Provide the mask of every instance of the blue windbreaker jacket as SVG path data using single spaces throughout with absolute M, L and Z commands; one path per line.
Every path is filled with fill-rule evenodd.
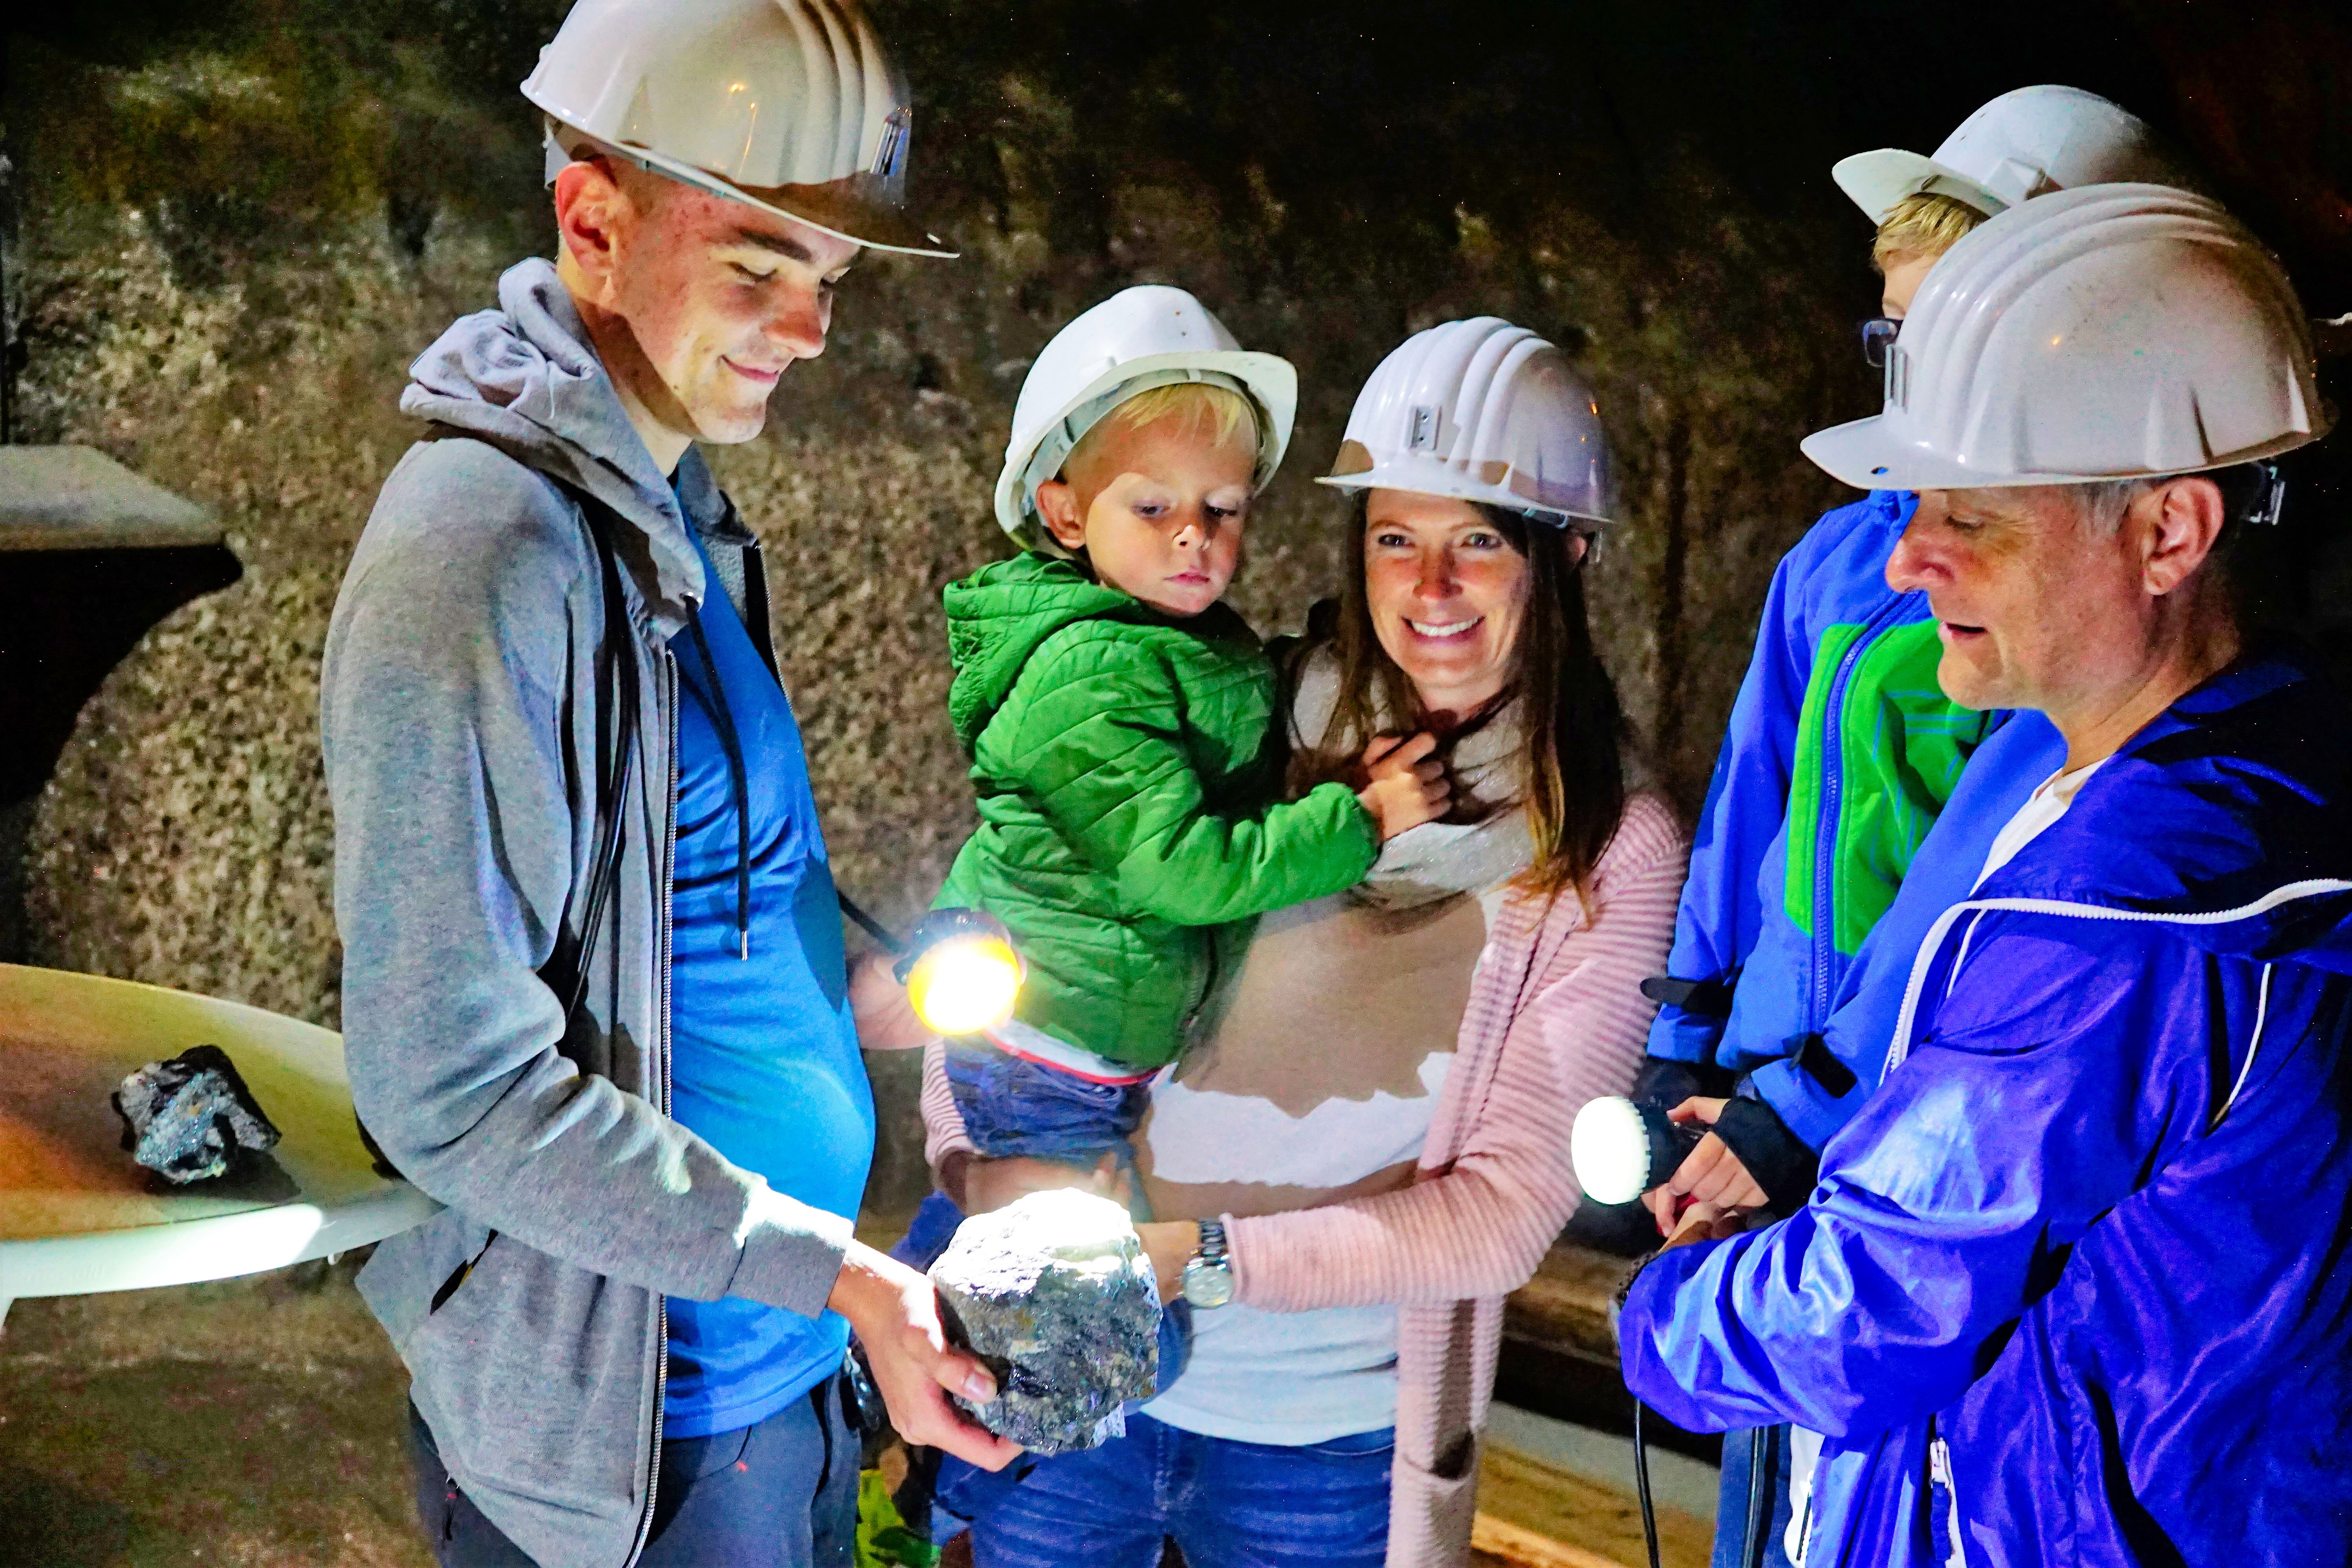
M 1702 982 L 1705 1003 L 1664 1005 L 1652 1026 L 1650 1055 L 1744 1072 L 1789 1128 L 1815 1151 L 1856 1111 L 1879 1078 L 1912 953 L 1936 916 L 1968 890 L 1999 827 L 2063 759 L 2063 742 L 2039 714 L 1974 713 L 1947 700 L 1935 680 L 1940 648 L 1924 595 L 1895 593 L 1885 570 L 1916 502 L 1909 492 L 1880 491 L 1824 515 L 1780 563 L 1699 822 L 1668 968 L 1675 980 Z
M 2338 1564 L 2352 1557 L 2352 710 L 2287 660 L 2238 665 L 2181 700 L 2087 780 L 2068 814 L 1937 922 L 1917 952 L 1887 1080 L 1828 1146 L 1813 1198 L 1796 1216 L 1759 1231 L 1664 1253 L 1633 1281 L 1619 1323 L 1627 1384 L 1670 1420 L 1703 1430 L 1789 1421 L 1826 1435 L 1804 1536 L 1807 1564 Z

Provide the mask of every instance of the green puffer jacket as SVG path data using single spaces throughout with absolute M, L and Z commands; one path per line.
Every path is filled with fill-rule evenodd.
M 1223 604 L 1191 619 L 1173 619 L 1088 578 L 1073 563 L 1030 553 L 989 566 L 944 591 L 953 667 L 950 716 L 972 761 L 982 825 L 959 854 L 939 903 L 984 908 L 1008 924 L 1029 968 L 1016 1016 L 1056 1038 L 1139 1071 L 1172 1061 L 1218 968 L 1247 934 L 1230 923 L 1349 887 L 1365 876 L 1378 849 L 1373 822 L 1344 784 L 1324 784 L 1297 802 L 1280 803 L 1272 667 L 1254 632 Z

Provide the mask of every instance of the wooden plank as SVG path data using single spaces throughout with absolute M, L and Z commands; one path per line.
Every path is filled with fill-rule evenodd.
M 1524 1558 L 1537 1568 L 1549 1568 L 1552 1562 L 1589 1568 L 1595 1563 L 1646 1565 L 1646 1555 L 1636 1499 L 1631 1493 L 1515 1452 L 1488 1447 L 1483 1456 L 1476 1501 L 1480 1516 L 1582 1557 L 1579 1559 Z M 1662 1563 L 1666 1568 L 1705 1568 L 1710 1560 L 1713 1531 L 1707 1522 L 1673 1509 L 1657 1510 Z
M 1640 1568 L 1639 1564 L 1621 1564 L 1612 1558 L 1554 1541 L 1525 1528 L 1481 1512 L 1475 1517 L 1472 1541 L 1473 1568 Z
M 1615 1368 L 1618 1355 L 1608 1321 L 1610 1300 L 1633 1262 L 1564 1242 L 1550 1249 L 1532 1279 L 1506 1302 L 1505 1332 L 1512 1338 Z

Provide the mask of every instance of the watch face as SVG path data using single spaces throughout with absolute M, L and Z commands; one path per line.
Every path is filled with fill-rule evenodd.
M 1234 1288 L 1231 1267 L 1222 1260 L 1213 1262 L 1196 1258 L 1187 1263 L 1182 1275 L 1181 1292 L 1186 1300 L 1194 1306 L 1205 1309 L 1221 1307 L 1234 1299 Z

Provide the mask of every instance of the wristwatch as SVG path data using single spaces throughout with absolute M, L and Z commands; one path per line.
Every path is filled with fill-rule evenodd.
M 1223 1224 L 1215 1219 L 1198 1222 L 1199 1239 L 1196 1250 L 1185 1264 L 1181 1275 L 1181 1293 L 1186 1301 L 1198 1308 L 1212 1309 L 1227 1304 L 1234 1300 L 1235 1286 Z

